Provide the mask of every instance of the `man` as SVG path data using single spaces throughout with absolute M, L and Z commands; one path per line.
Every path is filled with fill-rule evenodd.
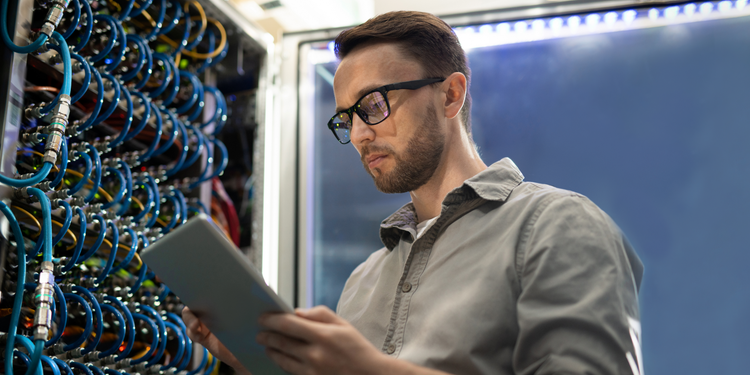
M 266 316 L 260 322 L 269 330 L 256 337 L 273 360 L 291 374 L 638 374 L 642 372 L 637 291 L 643 270 L 639 260 L 610 218 L 582 195 L 539 184 L 523 182 L 523 175 L 508 158 L 487 167 L 478 154 L 470 134 L 468 87 L 469 71 L 464 53 L 450 27 L 432 14 L 393 11 L 340 34 L 335 43 L 341 61 L 333 81 L 338 112 L 328 124 L 340 143 L 352 142 L 379 190 L 389 193 L 410 192 L 412 201 L 383 222 L 380 232 L 385 248 L 374 253 L 353 272 L 343 291 L 336 314 L 324 307 Z M 184 314 L 191 338 L 240 371 L 247 371 L 187 309 Z

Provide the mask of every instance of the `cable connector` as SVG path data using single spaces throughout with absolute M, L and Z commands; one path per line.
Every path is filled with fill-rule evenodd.
M 82 124 L 80 120 L 76 120 L 69 124 L 72 125 L 67 127 L 66 128 L 66 135 L 70 137 L 75 137 L 82 133 L 78 131 L 78 127 Z
M 52 36 L 52 32 L 56 29 L 60 22 L 64 14 L 66 8 L 68 7 L 70 0 L 54 0 L 52 5 L 48 12 L 45 20 L 40 32 L 46 35 L 51 38 Z
M 61 95 L 56 108 L 54 109 L 55 113 L 52 117 L 50 126 L 48 128 L 49 132 L 45 149 L 44 158 L 44 162 L 55 163 L 61 147 L 66 130 L 67 122 L 70 111 L 70 106 L 71 98 L 67 95 Z
M 35 133 L 25 133 L 23 134 L 21 139 L 22 143 L 33 146 L 33 145 L 37 145 L 41 143 L 41 141 L 38 136 L 38 133 L 33 132 Z
M 38 284 L 35 293 L 34 301 L 36 308 L 33 325 L 33 334 L 34 340 L 47 340 L 49 331 L 51 329 L 52 315 L 52 306 L 54 299 L 55 292 L 53 287 L 54 279 L 54 266 L 52 262 L 44 261 L 41 265 L 41 271 L 39 274 Z
M 83 349 L 79 347 L 65 353 L 65 359 L 69 359 L 70 360 L 79 358 L 83 356 L 82 349 L 83 351 Z
M 131 367 L 132 367 L 130 358 L 126 358 L 122 360 L 121 360 L 115 364 L 115 368 L 118 370 L 128 369 Z
M 70 198 L 70 197 L 69 193 L 68 195 L 69 189 L 60 189 L 62 190 L 57 190 L 48 196 L 51 200 L 54 199 L 59 199 L 64 200 Z
M 73 196 L 70 201 L 69 204 L 73 207 L 81 207 L 85 205 L 86 205 L 85 200 L 83 197 L 77 196 Z
M 95 350 L 93 351 L 88 353 L 83 356 L 83 362 L 94 362 L 99 360 L 99 352 Z

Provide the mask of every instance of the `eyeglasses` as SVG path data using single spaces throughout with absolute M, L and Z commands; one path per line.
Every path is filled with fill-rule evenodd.
M 363 96 L 350 108 L 339 112 L 329 120 L 328 126 L 338 141 L 342 144 L 346 144 L 350 142 L 350 132 L 353 125 L 353 114 L 356 113 L 367 125 L 375 125 L 380 123 L 390 116 L 390 106 L 387 96 L 387 91 L 400 90 L 415 90 L 430 84 L 445 81 L 444 77 L 427 79 L 410 81 L 391 84 L 380 87 L 373 90 Z

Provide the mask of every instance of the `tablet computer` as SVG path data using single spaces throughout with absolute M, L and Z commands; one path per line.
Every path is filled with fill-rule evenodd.
M 265 355 L 265 348 L 257 343 L 255 337 L 261 331 L 257 319 L 266 312 L 294 312 L 267 284 L 256 268 L 206 215 L 198 215 L 143 250 L 141 257 L 148 266 L 201 320 L 247 369 L 255 375 L 265 375 L 286 374 Z

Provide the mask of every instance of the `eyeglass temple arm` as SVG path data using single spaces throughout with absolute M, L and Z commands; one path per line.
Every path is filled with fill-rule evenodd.
M 382 88 L 386 91 L 406 89 L 411 90 L 418 89 L 429 84 L 440 82 L 444 81 L 444 78 L 432 78 L 430 79 L 416 80 L 398 83 L 387 85 Z

